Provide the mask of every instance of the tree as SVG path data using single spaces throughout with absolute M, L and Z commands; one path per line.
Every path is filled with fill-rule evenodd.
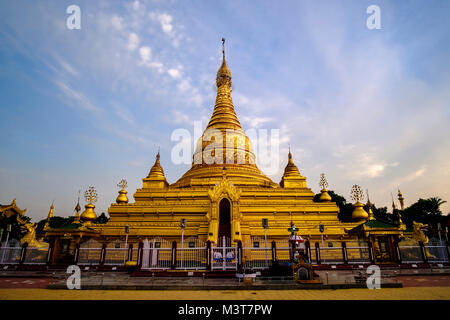
M 331 197 L 331 201 L 337 203 L 335 204 L 339 207 L 340 211 L 338 215 L 338 219 L 342 222 L 353 222 L 352 218 L 353 206 L 351 203 L 347 203 L 346 199 L 342 196 L 330 190 L 328 193 Z M 316 202 L 320 202 L 319 197 L 320 199 L 320 193 L 315 195 L 313 201 Z
M 99 217 L 97 217 L 97 219 L 93 222 L 96 224 L 104 224 L 108 222 L 109 220 L 109 216 L 108 218 L 104 212 L 103 211 Z
M 403 222 L 411 229 L 413 225 L 413 221 L 419 222 L 430 225 L 429 226 L 434 229 L 437 229 L 437 224 L 441 222 L 441 226 L 445 226 L 447 221 L 447 217 L 442 215 L 442 211 L 440 210 L 440 206 L 447 202 L 437 197 L 433 197 L 426 199 L 420 199 L 415 203 L 405 209 L 401 214 Z

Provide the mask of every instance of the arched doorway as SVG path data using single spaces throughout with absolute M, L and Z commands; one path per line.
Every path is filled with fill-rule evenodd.
M 221 239 L 225 236 L 227 239 L 231 238 L 231 205 L 228 199 L 224 198 L 220 201 L 219 208 L 219 230 L 218 235 L 219 239 Z

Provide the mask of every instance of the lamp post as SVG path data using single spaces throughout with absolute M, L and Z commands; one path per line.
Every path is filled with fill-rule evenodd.
M 180 227 L 182 231 L 182 235 L 181 252 L 181 270 L 183 267 L 184 249 L 184 232 L 186 225 L 186 219 L 184 218 L 183 217 L 180 221 Z
M 125 226 L 126 240 L 125 244 L 124 259 L 124 265 L 126 261 L 126 256 L 128 251 L 127 248 L 127 244 L 129 231 L 130 229 L 128 225 Z
M 7 226 L 7 235 L 4 247 L 3 248 L 3 252 L 1 262 L 3 264 L 4 259 L 6 251 L 6 246 L 7 248 L 9 237 L 9 233 L 11 232 L 11 228 L 12 226 L 13 225 L 9 224 Z M 1 237 L 0 239 L 1 241 Z
M 268 267 L 267 249 L 267 236 L 268 220 L 267 218 L 263 218 L 262 221 L 262 227 L 264 228 L 265 246 L 265 253 L 266 267 Z

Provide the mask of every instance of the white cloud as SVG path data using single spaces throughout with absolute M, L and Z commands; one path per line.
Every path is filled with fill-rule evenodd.
M 173 78 L 177 79 L 181 77 L 181 73 L 178 69 L 172 68 L 167 71 L 169 75 Z
M 164 33 L 169 34 L 171 34 L 173 29 L 172 21 L 173 19 L 171 15 L 164 13 L 149 12 L 149 16 L 150 18 L 159 22 Z
M 122 30 L 124 29 L 124 25 L 123 18 L 116 15 L 113 15 L 111 19 L 111 23 L 113 27 L 117 30 Z
M 138 10 L 140 6 L 140 2 L 137 0 L 135 0 L 132 5 L 132 7 L 134 10 Z
M 130 33 L 128 40 L 128 50 L 133 51 L 139 46 L 139 44 L 140 40 L 138 35 L 136 33 L 132 32 L 133 33 Z
M 145 64 L 150 62 L 151 58 L 152 51 L 150 47 L 146 46 L 144 46 L 139 49 L 139 53 L 141 58 L 141 61 Z

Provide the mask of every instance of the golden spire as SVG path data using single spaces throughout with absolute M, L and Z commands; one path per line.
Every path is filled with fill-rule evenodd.
M 401 210 L 404 210 L 404 199 L 401 192 L 399 188 L 398 189 L 398 199 L 400 203 L 401 207 Z
M 147 177 L 143 179 L 144 183 L 144 188 L 161 188 L 166 187 L 169 185 L 167 181 L 162 167 L 160 163 L 160 153 L 158 149 L 158 153 L 157 153 L 155 162 L 150 171 Z
M 397 210 L 394 200 L 392 192 L 391 191 L 392 204 L 393 214 L 395 210 Z
M 375 220 L 374 215 L 372 208 L 373 204 L 370 201 L 369 196 L 368 189 L 366 189 L 367 198 L 367 202 L 366 205 L 368 208 L 369 221 L 370 220 Z
M 78 193 L 78 200 L 76 205 L 74 209 L 75 213 L 74 222 L 79 222 L 80 220 L 80 216 L 79 212 L 81 211 L 80 200 L 80 190 Z
M 47 219 L 48 223 L 52 217 L 53 219 L 54 205 L 54 200 L 51 205 L 48 213 Z
M 122 189 L 119 191 L 119 195 L 116 200 L 117 203 L 119 204 L 124 203 L 124 204 L 128 203 L 127 192 L 125 189 L 127 188 L 127 181 L 124 179 L 122 179 L 117 185 L 117 186 Z
M 46 221 L 44 226 L 44 230 L 47 230 L 51 227 L 49 226 L 51 218 L 53 218 L 54 207 L 54 203 L 53 201 L 50 207 Z
M 361 202 L 364 198 L 364 196 L 360 186 L 355 184 L 352 188 L 351 191 L 351 199 L 356 202 L 353 204 L 354 208 L 353 212 L 352 213 L 352 219 L 359 220 L 365 220 L 369 218 L 369 217 L 368 213 L 364 210 L 363 206 L 364 206 Z
M 328 183 L 325 177 L 325 175 L 323 172 L 320 176 L 320 179 L 319 186 L 322 186 L 321 193 L 319 200 L 322 202 L 329 202 L 332 200 L 330 195 L 328 193 L 327 186 L 328 188 Z
M 288 158 L 288 162 L 285 168 L 281 181 L 280 180 L 280 185 L 285 188 L 299 188 L 306 187 L 306 179 L 302 176 L 301 175 L 297 167 L 293 161 L 292 155 L 289 148 Z
M 85 210 L 81 215 L 80 219 L 84 222 L 88 222 L 89 223 L 97 219 L 97 216 L 94 210 L 95 206 L 95 205 L 92 203 L 97 201 L 98 197 L 98 196 L 97 192 L 93 186 L 92 186 L 87 190 L 85 192 L 85 200 L 89 203 L 85 205 Z
M 256 158 L 252 148 L 252 144 L 242 127 L 236 114 L 231 95 L 231 88 L 232 82 L 231 73 L 227 65 L 225 55 L 225 39 L 222 39 L 222 50 L 223 60 L 221 65 L 217 72 L 216 82 L 217 88 L 217 95 L 212 115 L 201 137 L 197 142 L 193 158 L 192 167 L 173 185 L 179 187 L 198 185 L 213 185 L 217 179 L 221 179 L 223 166 L 227 166 L 227 175 L 232 181 L 238 185 L 243 185 L 247 183 L 254 185 L 275 187 L 276 185 L 272 180 L 263 174 L 256 166 Z

